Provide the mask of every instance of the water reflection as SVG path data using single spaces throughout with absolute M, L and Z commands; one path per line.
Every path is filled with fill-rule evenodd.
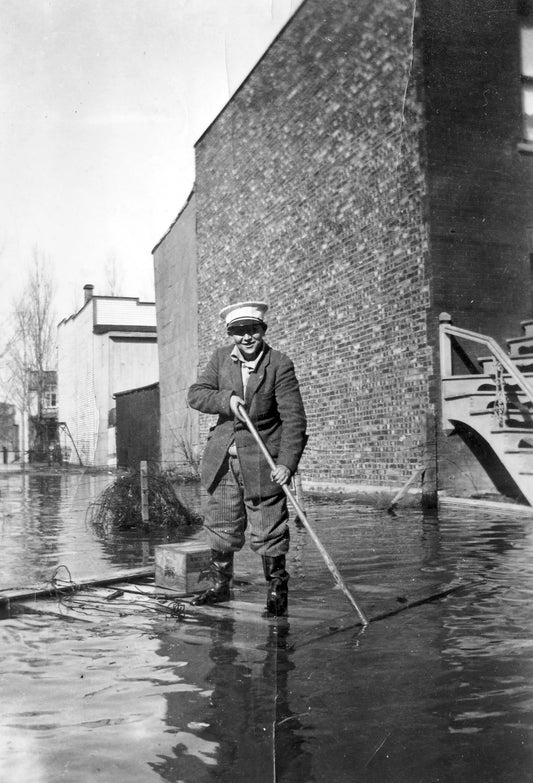
M 147 762 L 171 748 L 171 738 L 165 734 L 165 693 L 172 692 L 193 696 L 199 689 L 179 676 L 180 661 L 165 662 L 156 653 L 160 641 L 149 632 L 151 623 L 145 616 L 121 617 L 117 614 L 111 623 L 94 614 L 92 622 L 70 623 L 48 617 L 27 616 L 2 622 L 0 628 L 2 699 L 0 761 L 0 780 L 4 783 L 49 783 L 55 781 L 78 783 L 100 779 L 144 783 L 155 783 L 160 777 L 151 773 Z M 188 663 L 182 657 L 181 667 Z
M 22 473 L 18 481 L 18 487 L 14 487 L 15 480 L 12 476 L 7 487 L 3 484 L 1 502 L 2 506 L 0 540 L 7 569 L 3 568 L 2 579 L 6 580 L 11 577 L 17 584 L 24 584 L 31 571 L 37 579 L 42 579 L 49 564 L 55 560 L 64 523 L 61 513 L 62 479 L 60 475 L 42 476 Z
M 203 646 L 210 666 L 198 666 L 196 656 L 191 652 L 187 676 L 202 686 L 204 705 L 196 699 L 185 702 L 179 693 L 167 693 L 167 722 L 175 734 L 173 753 L 151 767 L 166 781 L 187 780 L 196 782 L 213 779 L 206 768 L 216 764 L 216 780 L 222 783 L 269 783 L 274 780 L 290 783 L 314 780 L 311 770 L 311 755 L 300 732 L 302 727 L 299 717 L 290 707 L 290 673 L 294 668 L 289 622 L 285 619 L 257 626 L 243 639 L 242 630 L 231 616 L 219 619 L 203 618 L 199 626 L 181 627 L 167 635 L 163 634 L 158 654 L 169 660 L 175 659 L 179 649 L 183 655 L 183 643 Z
M 431 511 L 426 511 L 422 516 L 422 532 L 421 537 L 423 552 L 423 567 L 429 568 L 433 565 L 440 568 L 442 547 L 442 536 L 440 528 L 438 513 Z
M 121 569 L 146 565 L 153 555 L 153 549 L 156 544 L 175 540 L 176 529 L 149 528 L 111 531 L 108 535 L 102 535 L 86 521 L 87 508 L 114 478 L 112 473 L 58 471 L 0 474 L 0 545 L 2 549 L 2 568 L 0 572 L 0 589 L 34 586 L 48 584 L 58 566 L 66 566 L 75 581 Z M 198 489 L 187 489 L 190 502 L 199 502 L 195 497 Z M 198 531 L 192 528 L 179 531 L 184 535 L 195 535 Z
M 258 616 L 253 623 L 225 612 L 166 619 L 146 607 L 147 601 L 88 602 L 82 617 L 67 621 L 53 614 L 13 618 L 0 623 L 3 745 L 0 749 L 1 783 L 65 781 L 73 783 L 102 779 L 140 783 L 266 782 L 297 783 L 327 780 L 350 782 L 472 781 L 521 783 L 530 779 L 533 760 L 533 521 L 488 512 L 446 511 L 437 516 L 402 511 L 393 519 L 376 509 L 336 502 L 307 505 L 310 519 L 363 607 L 421 590 L 429 593 L 455 579 L 464 580 L 464 590 L 371 625 L 363 635 L 340 633 L 315 641 L 313 611 L 321 612 L 321 623 L 329 610 L 342 611 L 344 601 L 309 538 L 293 532 L 291 588 L 294 603 L 311 619 L 303 632 L 294 616 L 270 622 Z M 60 561 L 72 566 L 73 576 L 138 563 L 156 540 L 144 534 L 101 540 L 83 522 L 86 505 L 108 478 L 79 476 L 43 481 L 1 478 L 0 533 L 4 580 L 44 577 Z
M 290 783 L 296 783 L 304 780 L 311 783 L 316 779 L 312 774 L 312 757 L 302 732 L 304 728 L 299 715 L 291 709 L 289 699 L 291 691 L 289 673 L 296 668 L 291 657 L 293 650 L 290 640 L 290 622 L 280 620 L 277 624 L 270 625 L 266 648 L 268 653 L 263 664 L 263 676 L 266 681 L 272 680 L 275 693 L 275 710 L 273 726 L 273 758 L 274 772 L 273 779 Z

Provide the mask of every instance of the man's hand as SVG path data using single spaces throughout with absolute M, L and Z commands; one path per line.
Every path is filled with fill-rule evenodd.
M 286 485 L 290 482 L 291 478 L 291 471 L 284 465 L 278 464 L 275 469 L 271 471 L 271 479 L 281 485 Z
M 239 409 L 240 405 L 244 406 L 245 404 L 244 400 L 240 397 L 236 395 L 232 395 L 230 399 L 230 408 L 232 412 L 236 418 L 243 422 L 245 421 Z

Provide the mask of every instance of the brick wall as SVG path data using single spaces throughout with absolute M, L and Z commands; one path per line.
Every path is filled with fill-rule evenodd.
M 432 259 L 435 275 L 434 293 L 435 309 L 448 310 L 458 326 L 489 333 L 504 345 L 506 338 L 516 336 L 522 319 L 531 317 L 530 264 L 527 231 L 533 224 L 533 166 L 531 158 L 520 154 L 518 146 L 522 136 L 519 30 L 520 21 L 515 0 L 475 0 L 465 4 L 463 0 L 453 0 L 445 4 L 434 2 L 424 4 L 421 22 L 425 69 L 426 141 L 430 164 L 428 172 Z
M 198 414 L 187 407 L 186 394 L 189 385 L 196 380 L 198 361 L 197 315 L 196 205 L 194 193 L 192 194 L 167 233 L 153 250 L 155 290 L 157 303 L 157 319 L 159 363 L 161 420 L 161 456 L 163 468 L 174 464 L 187 465 L 189 456 L 197 456 L 199 451 Z
M 456 0 L 443 4 L 435 1 L 423 3 L 419 31 L 423 51 L 428 193 L 430 224 L 431 265 L 434 271 L 432 317 L 429 342 L 435 345 L 438 315 L 442 310 L 451 314 L 455 325 L 491 335 L 506 349 L 506 339 L 520 335 L 520 321 L 531 316 L 531 279 L 527 234 L 533 224 L 533 158 L 519 153 L 518 145 L 522 136 L 519 31 L 520 20 L 515 0 L 474 0 L 468 3 Z M 439 487 L 456 495 L 495 490 L 468 449 L 456 434 L 448 438 L 439 437 Z M 432 393 L 439 400 L 438 386 Z
M 197 213 L 199 355 L 202 364 L 214 346 L 226 339 L 217 319 L 218 309 L 233 300 L 259 296 L 271 303 L 268 338 L 272 345 L 288 353 L 295 361 L 309 418 L 310 441 L 302 466 L 303 477 L 311 481 L 379 486 L 402 485 L 425 450 L 427 419 L 433 414 L 428 385 L 434 370 L 427 336 L 430 284 L 425 203 L 426 189 L 421 146 L 422 110 L 417 98 L 416 61 L 411 43 L 413 5 L 405 0 L 375 0 L 367 2 L 307 0 L 197 145 Z
M 413 3 L 402 0 L 364 2 L 307 0 L 197 144 L 195 193 L 154 252 L 160 345 L 163 459 L 179 461 L 176 431 L 201 448 L 210 419 L 186 410 L 185 391 L 215 346 L 227 339 L 216 314 L 229 301 L 251 297 L 270 301 L 268 340 L 295 360 L 309 417 L 310 442 L 301 468 L 309 482 L 379 487 L 400 486 L 420 461 L 433 466 L 438 455 L 440 488 L 465 493 L 490 489 L 490 482 L 459 438 L 441 436 L 437 330 L 439 312 L 449 311 L 457 325 L 491 334 L 503 344 L 532 312 L 528 232 L 532 231 L 533 159 L 518 152 L 522 126 L 520 98 L 519 25 L 514 0 L 424 2 L 415 20 Z

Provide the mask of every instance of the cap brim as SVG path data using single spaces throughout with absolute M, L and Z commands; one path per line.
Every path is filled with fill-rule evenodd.
M 266 324 L 263 320 L 253 317 L 240 317 L 231 321 L 227 324 L 228 328 L 234 325 L 241 323 L 256 323 L 263 326 Z

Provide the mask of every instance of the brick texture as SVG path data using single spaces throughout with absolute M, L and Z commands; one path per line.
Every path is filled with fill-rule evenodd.
M 198 362 L 197 327 L 197 278 L 195 197 L 193 193 L 166 234 L 153 250 L 155 291 L 157 304 L 157 317 L 161 424 L 160 422 L 162 468 L 167 468 L 176 464 L 181 467 L 191 467 L 191 462 L 198 453 L 198 416 L 187 407 L 186 396 L 188 387 L 196 378 Z
M 186 210 L 165 242 L 176 278 L 184 262 L 191 281 L 185 295 L 194 335 L 176 334 L 175 365 L 188 368 L 204 364 L 214 346 L 227 339 L 216 314 L 228 302 L 257 296 L 270 302 L 268 340 L 295 360 L 309 417 L 310 442 L 302 463 L 303 478 L 312 482 L 389 488 L 403 485 L 418 464 L 437 469 L 439 487 L 453 492 L 490 490 L 490 482 L 459 437 L 445 438 L 440 429 L 438 313 L 448 311 L 457 325 L 490 334 L 502 344 L 519 332 L 519 321 L 531 316 L 530 248 L 526 239 L 533 226 L 533 158 L 517 151 L 522 131 L 520 83 L 519 18 L 514 0 L 425 0 L 424 4 L 403 0 L 306 0 L 196 145 L 195 248 L 192 254 L 191 221 Z M 192 416 L 192 431 L 200 450 L 210 421 Z
M 411 42 L 412 6 L 407 2 L 310 2 L 304 4 L 229 104 L 197 144 L 199 342 L 201 363 L 224 332 L 216 326 L 216 312 L 229 301 L 258 296 L 271 303 L 268 338 L 273 346 L 285 351 L 295 361 L 309 417 L 310 440 L 301 468 L 306 479 L 336 482 L 350 481 L 377 486 L 397 485 L 409 475 L 425 447 L 426 413 L 432 409 L 426 378 L 433 372 L 426 327 L 429 298 L 427 229 L 424 214 L 425 183 L 420 138 L 422 112 L 412 75 L 413 53 Z

